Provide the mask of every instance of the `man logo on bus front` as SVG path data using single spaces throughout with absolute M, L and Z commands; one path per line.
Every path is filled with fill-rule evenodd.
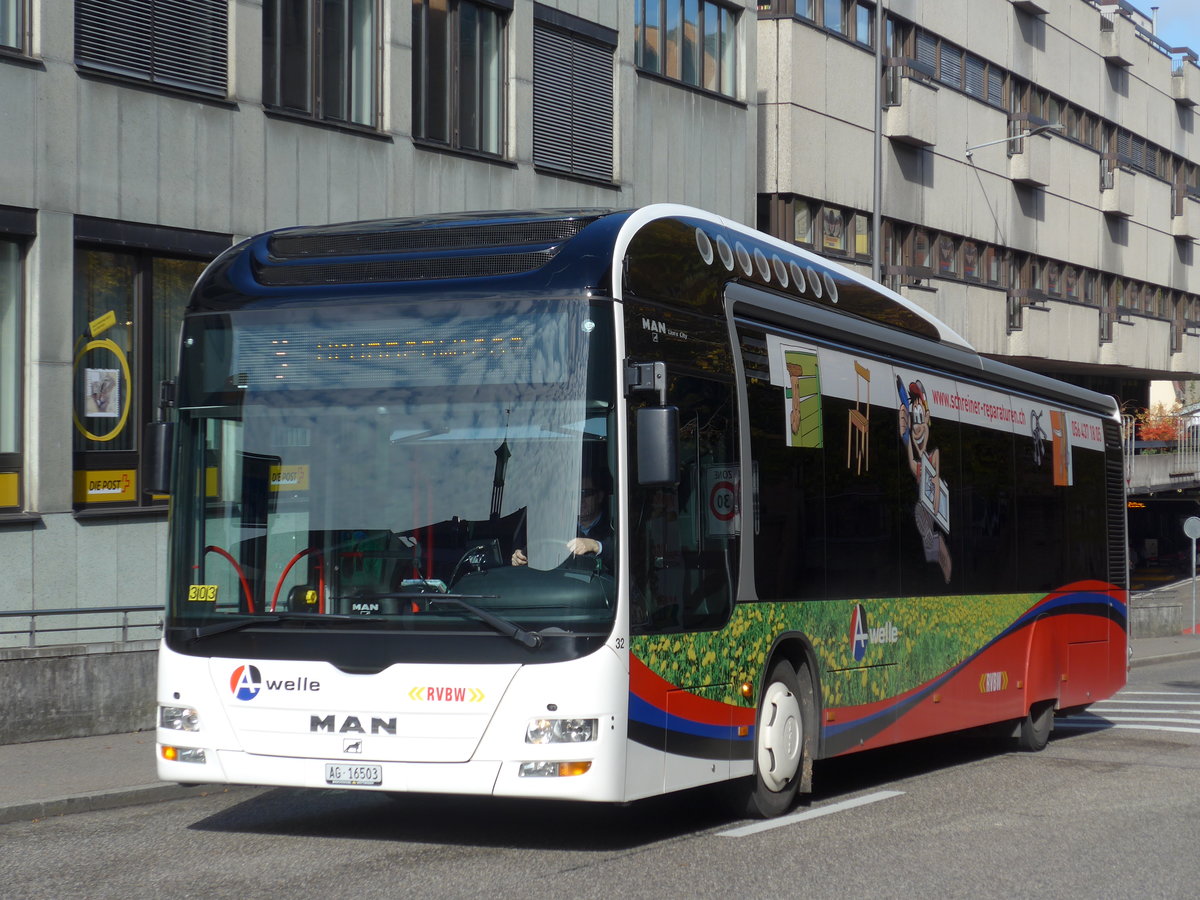
M 244 665 L 238 667 L 232 674 L 230 681 L 231 691 L 237 699 L 245 701 L 250 700 L 257 696 L 261 688 L 261 674 L 255 665 Z

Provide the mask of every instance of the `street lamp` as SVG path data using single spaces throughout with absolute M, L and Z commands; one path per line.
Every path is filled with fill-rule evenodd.
M 1050 131 L 1061 132 L 1064 127 L 1061 123 L 1055 123 L 1037 126 L 1031 129 L 1026 129 L 1016 135 L 967 147 L 964 154 L 968 160 L 972 159 L 973 152 L 984 147 L 1016 141 Z

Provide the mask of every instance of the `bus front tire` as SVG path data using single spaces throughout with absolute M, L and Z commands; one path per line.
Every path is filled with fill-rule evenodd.
M 805 773 L 811 727 L 809 677 L 807 668 L 796 671 L 787 660 L 778 660 L 766 680 L 759 708 L 754 747 L 754 776 L 745 790 L 743 814 L 756 818 L 771 818 L 786 812 L 794 802 Z

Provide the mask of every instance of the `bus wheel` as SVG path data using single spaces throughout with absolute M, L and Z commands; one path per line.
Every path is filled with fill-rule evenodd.
M 1053 726 L 1054 710 L 1054 701 L 1048 700 L 1033 705 L 1025 718 L 1021 720 L 1018 733 L 1018 746 L 1022 751 L 1036 752 L 1046 748 Z
M 802 779 L 807 740 L 805 729 L 807 694 L 801 689 L 797 672 L 787 660 L 780 660 L 772 668 L 760 701 L 755 742 L 755 776 L 746 796 L 745 813 L 753 817 L 769 818 L 780 815 L 792 806 Z M 807 683 L 808 674 L 805 668 L 803 676 Z

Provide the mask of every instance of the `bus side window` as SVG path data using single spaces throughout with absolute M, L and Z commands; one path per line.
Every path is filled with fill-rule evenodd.
M 646 632 L 719 628 L 729 617 L 736 578 L 740 521 L 740 476 L 737 458 L 736 409 L 732 385 L 688 376 L 673 377 L 668 392 L 669 401 L 680 408 L 679 483 L 672 487 L 644 487 L 632 484 L 630 544 L 634 602 L 634 628 Z

